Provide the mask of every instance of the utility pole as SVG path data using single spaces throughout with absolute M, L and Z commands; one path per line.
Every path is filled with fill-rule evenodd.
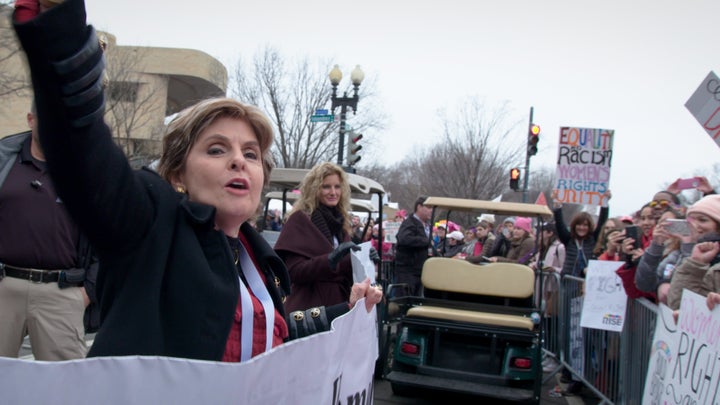
M 523 188 L 522 202 L 525 203 L 527 202 L 527 194 L 529 178 L 530 168 L 530 159 L 529 144 L 526 144 L 526 158 L 524 175 Z M 534 109 L 531 105 L 530 109 L 529 118 L 528 134 L 530 134 L 533 126 L 533 117 Z

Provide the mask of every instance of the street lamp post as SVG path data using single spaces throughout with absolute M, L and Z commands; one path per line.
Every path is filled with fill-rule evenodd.
M 340 107 L 340 121 L 339 138 L 338 157 L 337 164 L 343 167 L 343 156 L 346 127 L 346 115 L 348 107 L 355 113 L 359 99 L 358 90 L 364 78 L 364 73 L 358 64 L 351 73 L 351 79 L 354 89 L 353 96 L 348 96 L 346 91 L 341 98 L 337 96 L 337 88 L 343 77 L 338 65 L 335 65 L 328 75 L 332 86 L 332 92 L 331 101 L 332 103 L 331 110 L 334 115 L 335 108 Z

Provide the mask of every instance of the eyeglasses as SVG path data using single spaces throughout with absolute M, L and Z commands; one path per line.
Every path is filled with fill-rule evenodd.
M 655 200 L 654 200 L 650 202 L 649 205 L 652 208 L 654 208 L 658 206 L 662 208 L 665 208 L 672 205 L 669 201 L 665 200 L 659 200 L 661 201 Z

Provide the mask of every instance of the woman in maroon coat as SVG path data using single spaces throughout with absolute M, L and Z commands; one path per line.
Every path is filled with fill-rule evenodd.
M 346 301 L 353 281 L 349 250 L 358 248 L 350 239 L 350 188 L 347 176 L 343 169 L 332 163 L 326 162 L 315 166 L 306 176 L 300 187 L 301 197 L 295 204 L 280 234 L 274 250 L 285 262 L 290 274 L 292 294 L 288 298 L 285 304 L 288 311 L 305 308 L 309 305 L 331 305 Z

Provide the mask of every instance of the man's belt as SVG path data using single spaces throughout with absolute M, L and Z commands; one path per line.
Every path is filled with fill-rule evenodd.
M 27 268 L 23 268 L 11 266 L 4 264 L 0 264 L 0 279 L 4 276 L 27 280 L 36 283 L 46 283 L 57 282 L 60 278 L 61 270 L 46 270 Z

